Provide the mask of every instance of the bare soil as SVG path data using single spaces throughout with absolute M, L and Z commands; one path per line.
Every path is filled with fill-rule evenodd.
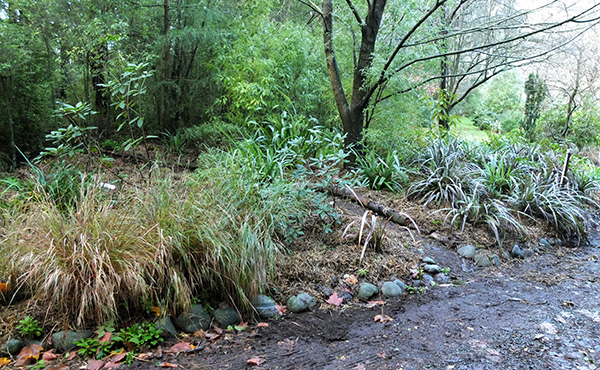
M 405 294 L 396 300 L 385 299 L 385 305 L 369 308 L 367 304 L 356 302 L 336 308 L 326 304 L 316 289 L 310 290 L 315 283 L 339 287 L 341 282 L 331 276 L 356 267 L 358 251 L 356 244 L 343 245 L 333 248 L 326 245 L 291 252 L 290 264 L 279 278 L 288 286 L 276 292 L 278 300 L 302 288 L 314 294 L 323 302 L 317 310 L 298 314 L 288 313 L 260 328 L 251 324 L 249 330 L 236 334 L 224 333 L 215 341 L 187 338 L 199 346 L 193 354 L 164 355 L 135 362 L 131 369 L 151 369 L 165 361 L 185 369 L 401 369 L 405 370 L 416 369 L 596 369 L 600 358 L 600 300 L 598 275 L 600 271 L 600 233 L 596 230 L 592 232 L 589 245 L 578 247 L 559 246 L 526 259 L 505 261 L 499 267 L 477 268 L 456 253 L 456 247 L 470 237 L 478 240 L 472 244 L 485 243 L 490 236 L 480 229 L 461 234 L 431 222 L 429 212 L 410 209 L 420 225 L 437 225 L 421 232 L 424 236 L 413 243 L 407 230 L 395 227 L 384 251 L 369 251 L 365 269 L 369 272 L 364 280 L 380 281 L 395 268 L 376 269 L 374 265 L 395 266 L 399 276 L 407 272 L 400 267 L 400 260 L 409 261 L 416 256 L 410 246 L 421 248 L 425 255 L 434 258 L 440 266 L 451 268 L 451 283 L 435 285 L 420 293 Z M 360 217 L 360 211 L 345 203 L 347 222 L 353 217 Z M 375 315 L 389 315 L 392 320 L 386 323 L 374 322 Z M 163 344 L 164 354 L 175 341 Z M 337 263 L 333 265 L 324 263 L 323 256 Z M 312 269 L 303 265 L 312 263 L 318 266 Z M 307 269 L 312 273 L 299 273 Z

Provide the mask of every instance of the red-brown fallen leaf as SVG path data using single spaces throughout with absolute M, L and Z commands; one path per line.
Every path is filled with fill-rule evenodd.
M 377 300 L 375 301 L 370 301 L 368 302 L 366 307 L 368 308 L 372 308 L 377 306 L 381 306 L 385 305 L 385 302 L 381 300 Z
M 257 366 L 265 362 L 266 361 L 262 359 L 257 357 L 254 357 L 247 360 L 247 363 L 251 365 L 255 365 Z
M 269 327 L 269 324 L 267 323 L 261 322 L 257 324 L 257 326 L 258 328 Z
M 10 290 L 10 286 L 6 283 L 4 283 L 0 282 L 0 292 L 5 294 L 9 292 Z
M 142 353 L 137 355 L 136 358 L 140 359 L 141 360 L 146 360 L 152 356 L 153 354 L 149 352 L 147 353 Z
M 55 358 L 59 357 L 59 355 L 54 353 L 54 349 L 52 349 L 48 351 L 44 353 L 43 352 L 42 358 L 45 362 L 54 360 Z
M 104 365 L 103 369 L 109 369 L 107 370 L 115 369 L 119 368 L 122 364 L 123 363 L 110 361 Z
M 199 337 L 204 337 L 206 336 L 206 332 L 203 330 L 201 329 L 193 333 L 194 336 Z
M 276 303 L 275 307 L 280 317 L 281 316 L 287 312 L 287 308 L 284 304 L 284 306 L 278 305 Z
M 129 353 L 130 352 L 123 352 L 119 354 L 118 354 L 111 359 L 110 362 L 117 363 L 121 362 L 126 358 Z
M 187 342 L 181 342 L 174 345 L 170 348 L 170 352 L 177 353 L 184 352 L 188 352 L 192 351 L 195 347 L 195 346 Z
M 5 357 L 1 357 L 3 358 L 0 358 L 0 368 L 5 366 L 9 364 L 11 361 L 11 360 Z
M 106 343 L 106 342 L 110 343 L 112 336 L 112 332 L 106 332 L 103 336 L 99 341 L 101 343 Z
M 87 365 L 86 368 L 86 370 L 98 370 L 104 367 L 105 363 L 104 361 L 100 360 L 90 360 Z
M 215 333 L 206 333 L 206 335 L 204 336 L 206 339 L 207 340 L 213 341 L 217 340 L 222 337 L 219 334 Z
M 217 334 L 221 335 L 223 333 L 223 329 L 220 328 L 215 325 L 214 324 L 213 329 Z
M 374 317 L 374 321 L 377 322 L 385 323 L 393 320 L 390 316 L 381 314 L 382 315 L 377 315 Z
M 343 298 L 338 296 L 337 292 L 334 292 L 326 301 L 326 303 L 331 304 L 335 306 L 340 306 L 342 303 L 343 302 Z
M 159 364 L 159 367 L 170 368 L 175 368 L 179 366 L 179 365 L 167 362 L 163 362 Z
M 75 351 L 68 353 L 68 356 L 65 356 L 67 361 L 71 361 L 76 357 L 77 353 Z
M 35 363 L 39 359 L 40 353 L 43 349 L 40 345 L 32 344 L 23 348 L 16 358 L 15 367 L 23 367 Z

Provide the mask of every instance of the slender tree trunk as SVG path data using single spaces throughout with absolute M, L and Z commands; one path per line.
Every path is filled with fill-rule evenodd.
M 168 101 L 170 94 L 170 88 L 169 84 L 171 77 L 171 43 L 169 34 L 171 25 L 169 12 L 170 4 L 169 0 L 163 0 L 163 34 L 164 40 L 163 63 L 163 85 L 162 98 L 160 104 L 160 122 L 162 128 L 169 128 L 171 124 L 170 119 L 170 110 Z
M 94 93 L 94 108 L 98 113 L 94 118 L 95 124 L 98 128 L 100 135 L 110 135 L 110 129 L 108 123 L 109 105 L 109 97 L 105 86 L 106 82 L 105 71 L 105 66 L 108 61 L 107 55 L 108 53 L 108 49 L 105 42 L 98 44 L 96 48 L 89 53 L 89 60 L 92 89 Z
M 17 164 L 16 155 L 16 146 L 14 132 L 14 124 L 12 118 L 12 82 L 10 76 L 0 76 L 0 80 L 4 97 L 5 111 L 8 125 L 9 133 L 9 157 L 11 161 L 11 170 L 15 169 Z
M 448 56 L 445 55 L 440 58 L 440 81 L 439 88 L 440 110 L 438 118 L 438 125 L 444 129 L 449 131 L 449 108 L 450 98 L 448 95 Z M 447 52 L 448 46 L 446 36 L 448 32 L 449 21 L 446 14 L 446 7 L 444 6 L 441 12 L 441 18 L 442 28 L 440 33 L 441 35 L 440 48 L 442 53 Z

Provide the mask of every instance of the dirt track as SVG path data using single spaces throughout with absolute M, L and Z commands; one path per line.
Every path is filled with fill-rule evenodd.
M 374 322 L 373 318 L 382 312 L 381 307 L 369 308 L 364 307 L 286 315 L 265 328 L 224 338 L 194 354 L 166 357 L 160 360 L 178 364 L 185 369 L 404 369 L 596 369 L 600 359 L 600 299 L 598 276 L 600 269 L 600 233 L 592 234 L 591 246 L 576 248 L 556 248 L 551 252 L 534 256 L 524 261 L 513 261 L 494 268 L 480 269 L 463 260 L 454 252 L 441 247 L 434 247 L 424 252 L 437 260 L 440 265 L 450 267 L 455 279 L 465 283 L 458 285 L 439 285 L 423 293 L 404 295 L 397 301 L 388 301 L 382 311 L 394 320 L 384 324 Z M 132 368 L 137 369 L 155 368 L 154 364 L 137 362 Z M 247 364 L 247 360 L 256 356 L 265 362 L 258 366 Z

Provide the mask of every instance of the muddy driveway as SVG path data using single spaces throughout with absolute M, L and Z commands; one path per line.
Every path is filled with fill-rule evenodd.
M 425 253 L 435 258 L 438 263 L 451 268 L 455 284 L 440 284 L 422 293 L 405 294 L 397 301 L 387 300 L 385 305 L 369 308 L 364 305 L 332 310 L 318 310 L 308 313 L 288 314 L 264 327 L 233 336 L 225 336 L 217 342 L 203 344 L 204 349 L 192 354 L 163 357 L 160 361 L 167 361 L 186 369 L 401 369 L 596 369 L 600 359 L 600 299 L 598 276 L 600 269 L 600 234 L 594 233 L 590 245 L 578 248 L 555 247 L 552 251 L 489 268 L 476 268 L 448 249 L 431 245 Z M 154 368 L 154 361 L 134 363 L 133 368 L 141 369 Z M 389 315 L 393 320 L 386 323 L 374 322 L 374 317 L 379 314 Z M 252 358 L 261 365 L 247 363 Z

